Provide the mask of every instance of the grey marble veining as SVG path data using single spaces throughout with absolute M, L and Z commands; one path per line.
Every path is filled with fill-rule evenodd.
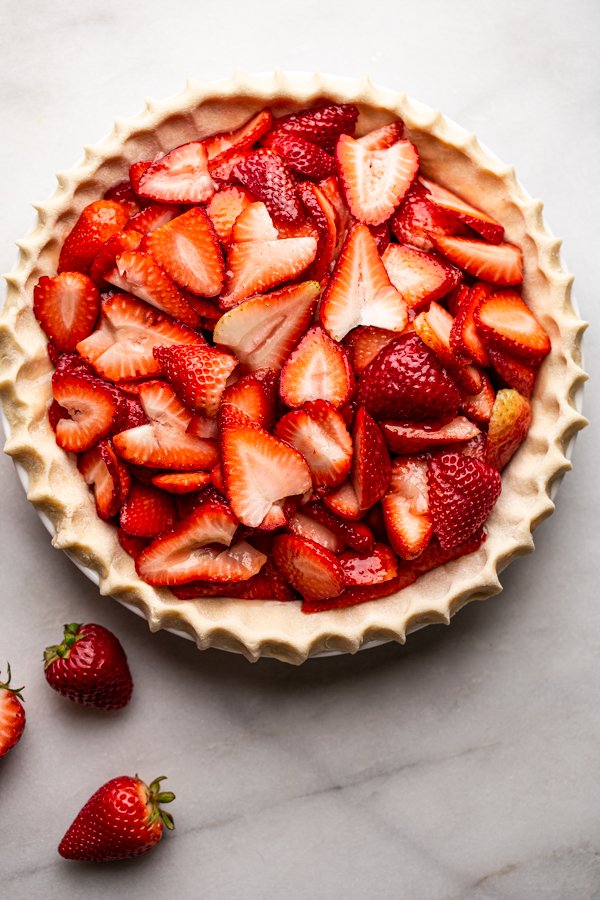
M 435 627 L 413 635 L 405 647 L 387 646 L 349 657 L 314 660 L 297 670 L 268 660 L 252 666 L 240 658 L 217 652 L 202 653 L 170 634 L 149 635 L 146 624 L 98 592 L 63 555 L 54 551 L 7 458 L 0 458 L 0 661 L 11 659 L 16 677 L 27 684 L 28 728 L 20 747 L 0 764 L 0 895 L 19 900 L 173 896 L 191 900 L 315 900 L 589 900 L 600 896 L 600 714 L 600 616 L 598 600 L 598 336 L 592 327 L 585 344 L 591 376 L 584 407 L 593 424 L 577 441 L 573 471 L 561 487 L 556 512 L 536 533 L 536 554 L 513 564 L 503 575 L 504 592 L 497 598 L 466 608 L 449 628 Z M 310 0 L 295 6 L 263 0 L 251 4 L 135 3 L 53 0 L 4 0 L 0 9 L 0 111 L 3 121 L 0 262 L 4 272 L 14 263 L 14 243 L 32 224 L 30 204 L 53 191 L 53 172 L 67 167 L 110 127 L 115 116 L 136 114 L 146 96 L 163 97 L 180 90 L 186 77 L 221 77 L 237 66 L 257 71 L 279 67 L 369 75 L 378 83 L 402 88 L 472 129 L 516 170 L 531 193 L 544 198 L 549 221 L 563 238 L 583 315 L 598 326 L 599 63 L 600 8 L 595 1 L 471 3 L 467 0 L 365 4 Z M 178 797 L 172 808 L 178 829 L 145 859 L 100 867 L 63 863 L 54 848 L 75 813 L 95 788 L 115 774 L 135 771 L 148 778 L 165 773 Z M 47 689 L 40 666 L 41 649 L 58 638 L 62 621 L 100 621 L 121 636 L 137 683 L 131 706 L 120 714 L 105 715 L 72 706 Z

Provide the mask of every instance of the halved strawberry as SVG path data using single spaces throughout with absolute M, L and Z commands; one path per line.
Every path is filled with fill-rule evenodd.
M 336 170 L 336 164 L 335 157 L 327 152 L 317 144 L 307 140 L 299 135 L 281 133 L 274 136 L 270 143 L 270 148 L 280 155 L 285 161 L 289 169 L 307 178 L 318 180 L 326 178 L 334 174 Z
M 409 244 L 425 251 L 431 250 L 434 246 L 431 235 L 437 234 L 462 235 L 466 236 L 473 233 L 453 215 L 436 206 L 432 201 L 427 191 L 419 181 L 415 180 L 406 195 L 402 203 L 390 220 L 392 230 L 400 243 Z
M 241 599 L 274 600 L 285 602 L 298 599 L 298 595 L 290 588 L 274 565 L 268 560 L 258 573 L 245 581 L 225 584 L 198 581 L 184 585 L 171 587 L 171 591 L 178 599 L 185 600 L 201 597 L 211 597 L 226 596 Z
M 237 165 L 245 160 L 251 151 L 237 151 L 235 147 L 229 150 L 224 152 L 213 160 L 209 162 L 209 169 L 212 179 L 219 185 L 230 182 L 235 177 L 234 172 Z
M 550 352 L 551 347 L 550 340 L 546 332 L 517 292 L 512 290 L 505 290 L 484 297 L 474 312 L 475 321 L 479 332 L 485 336 L 487 342 L 495 347 L 527 362 L 537 364 Z
M 357 496 L 351 481 L 346 481 L 339 487 L 322 497 L 323 502 L 333 513 L 342 518 L 354 521 L 360 520 L 364 514 L 364 511 L 359 504 Z
M 359 326 L 348 333 L 343 342 L 349 353 L 351 365 L 356 375 L 360 375 L 372 361 L 382 348 L 386 346 L 393 340 L 398 337 L 398 333 L 393 331 L 372 326 Z
M 161 474 L 153 477 L 152 482 L 155 486 L 170 493 L 179 494 L 189 493 L 201 490 L 211 483 L 211 477 L 210 473 L 204 472 L 172 472 Z
M 239 363 L 234 356 L 215 347 L 196 345 L 189 346 L 176 345 L 167 347 L 155 347 L 153 351 L 155 357 L 160 363 L 164 375 L 169 380 L 180 399 L 192 410 L 211 416 L 215 415 L 228 378 Z
M 325 195 L 321 188 L 307 181 L 299 184 L 297 189 L 304 205 L 310 216 L 310 220 L 315 224 L 318 233 L 317 252 L 312 268 L 313 277 L 318 280 L 329 273 L 335 254 L 337 239 L 337 231 L 336 214 L 330 201 Z
M 236 185 L 231 185 L 223 188 L 213 195 L 207 207 L 207 213 L 222 244 L 228 246 L 230 242 L 233 225 L 240 214 L 253 200 L 252 194 L 243 187 Z
M 482 282 L 478 282 L 469 289 L 468 296 L 458 305 L 450 337 L 450 346 L 455 355 L 465 362 L 473 361 L 484 367 L 490 366 L 489 356 L 477 330 L 477 326 L 474 314 L 483 299 L 493 292 L 492 286 Z
M 254 194 L 258 199 L 264 202 L 273 218 L 296 224 L 302 220 L 303 214 L 293 178 L 281 156 L 267 149 L 259 149 L 249 154 L 235 166 L 234 174 L 238 181 Z
M 126 294 L 115 294 L 102 303 L 102 313 L 99 327 L 88 337 L 77 344 L 78 353 L 95 369 L 102 378 L 111 381 L 118 381 L 154 375 L 160 373 L 160 366 L 152 353 L 155 346 L 184 345 L 206 345 L 201 335 L 175 322 L 144 303 Z
M 135 560 L 148 545 L 149 541 L 144 538 L 135 537 L 128 534 L 118 527 L 117 532 L 117 538 L 122 548 Z
M 369 527 L 363 522 L 353 522 L 338 516 L 319 502 L 311 502 L 304 507 L 303 511 L 318 521 L 342 540 L 345 544 L 362 553 L 369 553 L 374 548 L 374 536 Z
M 120 289 L 134 295 L 193 328 L 198 324 L 198 316 L 172 280 L 148 254 L 135 251 L 126 251 L 117 257 L 115 268 L 105 274 L 105 279 Z
M 149 202 L 140 212 L 131 217 L 128 221 L 124 229 L 125 231 L 134 230 L 140 234 L 148 234 L 161 227 L 180 215 L 184 211 L 181 206 L 170 204 Z
M 215 343 L 229 347 L 247 368 L 254 370 L 266 367 L 279 370 L 310 324 L 320 290 L 320 283 L 313 281 L 298 284 L 267 295 L 253 297 L 223 315 L 216 324 L 213 335 Z
M 275 412 L 275 406 L 277 399 L 277 373 L 272 369 L 265 368 L 256 370 L 243 376 L 237 381 L 226 388 L 223 394 L 221 403 L 235 406 L 258 424 L 268 429 L 272 426 Z
M 120 413 L 120 405 L 114 390 L 102 382 L 76 372 L 64 371 L 55 371 L 52 380 L 52 390 L 55 399 L 68 414 L 69 418 L 60 418 L 56 423 L 56 443 L 66 451 L 78 452 L 87 450 L 111 433 L 118 421 Z
M 477 459 L 454 452 L 445 452 L 431 459 L 428 472 L 429 494 L 429 504 L 435 532 L 443 549 L 451 549 L 462 543 L 475 533 L 488 517 L 501 491 L 501 479 L 497 470 Z
M 57 350 L 65 351 L 74 350 L 77 344 L 92 332 L 100 306 L 100 297 L 97 289 L 88 276 L 79 272 L 64 271 L 54 277 L 42 276 L 34 288 L 34 296 L 33 307 L 35 315 L 44 331 Z
M 359 508 L 364 511 L 368 509 L 378 501 L 387 491 L 391 475 L 391 466 L 389 454 L 380 428 L 368 413 L 365 408 L 361 406 L 356 415 L 353 428 L 353 453 L 350 479 L 355 492 Z
M 283 366 L 280 377 L 280 396 L 287 406 L 297 408 L 307 401 L 322 399 L 337 407 L 344 405 L 349 398 L 354 388 L 354 379 L 346 351 L 341 345 L 331 339 L 327 333 L 319 326 L 314 326 L 305 335 Z
M 121 231 L 113 236 L 103 245 L 90 266 L 90 277 L 101 290 L 105 285 L 105 275 L 115 268 L 117 257 L 127 250 L 137 250 L 142 242 L 143 234 L 133 229 Z
M 396 552 L 402 559 L 412 559 L 418 556 L 428 544 L 433 532 L 433 522 L 430 514 L 428 494 L 428 461 L 421 457 L 399 457 L 392 463 L 392 473 L 389 492 L 382 500 L 382 507 L 385 525 L 389 541 Z
M 436 354 L 443 366 L 447 369 L 459 386 L 463 388 L 470 393 L 477 393 L 482 388 L 482 380 L 480 372 L 476 367 L 462 361 L 453 351 L 451 345 L 451 336 L 454 320 L 450 314 L 435 301 L 430 304 L 429 309 L 418 314 L 414 321 L 414 329 L 424 343 Z
M 323 326 L 333 339 L 339 341 L 350 331 L 360 325 L 369 325 L 400 332 L 407 322 L 407 307 L 405 301 L 391 283 L 377 249 L 375 241 L 368 228 L 360 223 L 354 225 L 349 233 L 332 276 L 322 299 L 320 309 L 320 319 Z
M 481 210 L 472 206 L 464 200 L 449 190 L 434 182 L 421 177 L 420 181 L 428 191 L 431 199 L 437 206 L 452 214 L 487 240 L 494 244 L 498 244 L 504 239 L 504 227 L 490 216 Z
M 374 416 L 407 421 L 448 420 L 456 416 L 460 398 L 458 389 L 435 355 L 416 334 L 408 334 L 400 337 L 382 349 L 363 372 L 359 380 L 356 398 Z
M 301 454 L 254 423 L 240 411 L 228 406 L 235 413 L 222 420 L 221 445 L 222 464 L 226 493 L 232 509 L 240 522 L 251 527 L 259 527 L 267 517 L 280 516 L 283 524 L 286 520 L 282 504 L 288 497 L 304 493 L 312 488 L 312 481 L 307 463 Z
M 320 522 L 303 512 L 297 511 L 289 520 L 286 527 L 290 533 L 307 539 L 318 544 L 336 555 L 345 549 L 346 545 L 342 538 L 337 535 Z
M 510 389 L 500 389 L 496 396 L 489 423 L 485 462 L 501 471 L 507 464 L 526 437 L 530 426 L 532 413 L 530 401 L 514 390 Z
M 254 201 L 244 207 L 235 221 L 231 234 L 231 242 L 235 244 L 250 241 L 273 241 L 278 239 L 279 235 L 278 229 L 274 226 L 273 221 L 265 204 L 260 201 Z
M 315 487 L 333 487 L 341 484 L 349 474 L 352 456 L 352 441 L 342 416 L 331 404 L 324 400 L 315 400 L 304 405 L 302 409 L 296 410 L 282 417 L 277 424 L 275 432 L 278 437 L 299 451 L 307 462 Z
M 74 226 L 65 239 L 61 248 L 57 272 L 79 272 L 88 273 L 91 263 L 104 243 L 112 236 L 122 230 L 129 217 L 129 211 L 124 205 L 113 200 L 97 200 L 85 207 Z
M 263 144 L 269 146 L 272 140 L 284 134 L 290 134 L 302 137 L 321 146 L 328 152 L 332 153 L 341 134 L 353 134 L 359 114 L 358 108 L 352 104 L 325 104 L 290 114 L 275 120 L 272 129 L 263 140 Z
M 129 180 L 124 180 L 113 185 L 104 192 L 103 199 L 108 200 L 112 200 L 117 202 L 124 206 L 130 216 L 136 214 L 140 209 L 140 204 L 139 199 L 133 190 Z
M 315 542 L 295 535 L 283 534 L 275 538 L 272 554 L 273 561 L 283 576 L 303 597 L 318 600 L 336 596 L 342 591 L 344 584 L 343 573 L 340 565 L 334 554 Z
M 502 285 L 515 285 L 523 281 L 523 268 L 522 253 L 519 247 L 509 243 L 492 244 L 482 241 L 430 232 L 429 236 L 439 251 L 455 265 L 477 278 Z
M 404 123 L 399 119 L 370 131 L 356 140 L 368 150 L 381 150 L 389 148 L 403 138 L 404 130 Z
M 485 345 L 493 367 L 502 380 L 507 386 L 515 389 L 526 398 L 531 398 L 535 384 L 537 372 L 537 364 L 528 364 L 506 352 L 498 349 L 484 340 Z
M 466 392 L 462 392 L 462 396 L 459 411 L 475 422 L 484 423 L 488 422 L 491 414 L 495 396 L 495 392 L 487 375 L 483 371 L 479 373 L 482 380 L 482 385 L 480 390 L 474 394 L 470 394 Z
M 273 117 L 270 109 L 264 109 L 257 113 L 237 128 L 223 132 L 219 132 L 203 139 L 202 142 L 207 152 L 209 161 L 218 160 L 225 153 L 233 149 L 237 152 L 247 150 L 263 136 L 271 127 L 273 123 Z
M 153 538 L 170 528 L 174 525 L 177 519 L 176 507 L 173 499 L 170 494 L 151 484 L 144 484 L 134 481 L 128 496 L 120 510 L 120 526 L 123 531 L 132 536 L 147 538 Z
M 129 493 L 131 481 L 127 468 L 118 458 L 114 452 L 110 441 L 104 441 L 89 450 L 81 454 L 78 459 L 78 468 L 87 484 L 92 486 L 98 515 L 101 519 L 109 519 L 116 514 Z
M 379 584 L 390 581 L 397 576 L 397 558 L 394 552 L 387 546 L 383 544 L 375 544 L 371 552 L 365 553 L 359 553 L 354 550 L 348 550 L 340 554 L 338 558 L 343 574 L 345 586 L 357 586 Z
M 331 206 L 334 212 L 336 220 L 337 235 L 336 244 L 334 251 L 334 258 L 337 258 L 346 238 L 353 221 L 352 217 L 347 206 L 337 177 L 332 176 L 318 183 L 319 189 Z
M 209 297 L 217 296 L 222 291 L 224 280 L 224 262 L 217 235 L 210 219 L 202 207 L 195 207 L 155 230 L 143 241 L 143 250 L 149 253 L 167 274 L 179 285 L 198 295 Z
M 443 297 L 455 287 L 462 277 L 460 271 L 429 254 L 408 245 L 392 244 L 385 250 L 382 259 L 391 282 L 400 293 L 409 307 L 418 310 L 423 308 L 428 302 Z
M 341 135 L 336 146 L 336 158 L 340 177 L 349 209 L 356 219 L 366 224 L 377 225 L 388 219 L 405 196 L 418 170 L 419 160 L 417 150 L 411 142 L 406 140 L 399 141 L 386 148 L 371 150 L 365 145 L 347 135 Z
M 392 453 L 405 454 L 416 453 L 449 444 L 461 443 L 471 440 L 481 432 L 477 426 L 464 417 L 458 416 L 446 424 L 439 426 L 434 424 L 387 422 L 382 423 L 382 430 L 387 444 Z
M 208 169 L 208 158 L 206 150 L 202 143 L 197 141 L 184 144 L 155 160 L 141 176 L 137 190 L 140 196 L 167 203 L 197 204 L 211 199 L 216 187 Z
M 235 517 L 225 502 L 205 501 L 171 530 L 159 536 L 141 553 L 136 562 L 137 573 L 150 585 L 172 585 L 185 584 L 199 579 L 217 582 L 235 582 L 247 580 L 258 572 L 266 562 L 267 557 L 244 541 L 230 547 L 237 525 Z

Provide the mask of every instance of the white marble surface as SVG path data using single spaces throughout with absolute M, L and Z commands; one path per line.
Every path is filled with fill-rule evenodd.
M 598 548 L 598 431 L 594 423 L 577 441 L 574 472 L 563 483 L 555 515 L 538 530 L 536 554 L 512 565 L 503 577 L 504 594 L 463 611 L 448 629 L 439 626 L 413 636 L 405 648 L 389 646 L 348 658 L 316 660 L 297 670 L 268 660 L 255 665 L 219 652 L 198 653 L 192 645 L 167 634 L 150 635 L 145 624 L 98 592 L 51 543 L 5 457 L 0 460 L 0 661 L 11 658 L 16 677 L 26 683 L 28 727 L 20 747 L 0 764 L 0 894 L 15 900 L 172 896 L 192 900 L 258 900 L 264 898 L 371 900 L 567 900 L 600 897 L 600 770 Z M 381 0 L 380 4 L 315 0 L 293 5 L 267 0 L 247 4 L 103 0 L 4 0 L 0 6 L 0 88 L 2 201 L 0 205 L 0 265 L 7 271 L 14 261 L 13 241 L 27 230 L 33 218 L 28 204 L 50 194 L 54 172 L 75 162 L 83 145 L 105 134 L 116 115 L 136 114 L 146 96 L 163 97 L 180 90 L 186 77 L 221 77 L 238 65 L 254 71 L 280 67 L 363 74 L 440 107 L 512 163 L 532 193 L 545 199 L 548 217 L 563 238 L 584 316 L 598 325 L 599 167 L 600 8 L 595 0 L 503 2 Z M 145 859 L 102 867 L 64 863 L 54 848 L 75 812 L 95 788 L 111 776 L 136 771 L 149 778 L 166 772 L 175 793 L 176 834 Z M 123 714 L 104 716 L 72 706 L 46 688 L 40 663 L 41 648 L 56 639 L 63 620 L 98 620 L 118 633 L 127 650 L 137 686 L 132 704 Z M 598 376 L 599 335 L 593 329 L 587 336 L 587 369 Z M 584 406 L 596 423 L 600 413 L 596 381 L 591 381 Z

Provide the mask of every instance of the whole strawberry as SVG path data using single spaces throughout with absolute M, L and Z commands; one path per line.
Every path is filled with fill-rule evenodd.
M 176 797 L 172 792 L 160 792 L 160 783 L 165 776 L 156 779 L 148 786 L 137 777 L 121 776 L 109 781 L 97 790 L 80 811 L 59 844 L 58 851 L 63 858 L 84 861 L 113 861 L 131 858 L 142 854 L 153 848 L 162 838 L 164 827 L 171 831 L 174 827 L 172 816 L 160 808 L 160 804 L 172 802 Z
M 106 710 L 122 708 L 130 701 L 133 685 L 125 653 L 118 639 L 109 631 L 100 625 L 72 623 L 65 625 L 63 643 L 48 647 L 44 652 L 45 676 L 50 686 L 61 694 L 78 703 Z
M 0 758 L 15 746 L 22 736 L 26 719 L 21 692 L 23 688 L 14 688 L 10 686 L 11 674 L 11 668 L 7 663 L 7 678 L 5 682 L 0 681 Z

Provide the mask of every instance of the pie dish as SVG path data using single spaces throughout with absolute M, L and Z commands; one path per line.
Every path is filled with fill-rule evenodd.
M 497 573 L 515 556 L 533 549 L 532 530 L 554 508 L 548 491 L 569 465 L 564 451 L 573 434 L 586 423 L 576 408 L 576 392 L 585 377 L 580 365 L 580 341 L 584 325 L 574 312 L 570 298 L 571 277 L 560 267 L 559 244 L 544 228 L 540 202 L 530 200 L 509 169 L 480 147 L 478 141 L 436 112 L 401 95 L 373 88 L 369 83 L 317 76 L 277 76 L 237 76 L 226 82 L 204 85 L 190 84 L 181 96 L 148 110 L 130 123 L 119 122 L 110 138 L 87 152 L 82 166 L 59 177 L 59 189 L 51 200 L 39 207 L 39 227 L 21 243 L 20 266 L 8 277 L 9 291 L 0 326 L 2 378 L 0 385 L 10 436 L 5 449 L 28 473 L 28 497 L 51 522 L 56 532 L 52 542 L 98 574 L 101 592 L 141 609 L 153 631 L 166 626 L 192 635 L 201 649 L 212 646 L 239 651 L 253 660 L 264 654 L 295 663 L 325 651 L 353 652 L 370 641 L 404 640 L 406 633 L 431 622 L 445 622 L 470 599 L 481 599 L 501 590 Z M 123 177 L 130 163 L 182 144 L 192 134 L 198 137 L 236 127 L 267 104 L 277 115 L 305 107 L 319 98 L 355 104 L 360 108 L 359 135 L 400 116 L 419 152 L 424 173 L 484 209 L 505 226 L 508 241 L 522 247 L 525 269 L 524 298 L 551 338 L 553 350 L 540 371 L 533 400 L 533 421 L 526 441 L 504 473 L 502 494 L 487 523 L 488 539 L 476 552 L 433 570 L 399 593 L 365 605 L 303 617 L 297 604 L 229 599 L 176 600 L 166 589 L 149 587 L 136 575 L 132 560 L 119 546 L 114 528 L 97 518 L 93 501 L 73 462 L 55 443 L 47 418 L 52 368 L 43 336 L 30 307 L 32 290 L 39 277 L 55 270 L 60 246 L 82 208 Z

